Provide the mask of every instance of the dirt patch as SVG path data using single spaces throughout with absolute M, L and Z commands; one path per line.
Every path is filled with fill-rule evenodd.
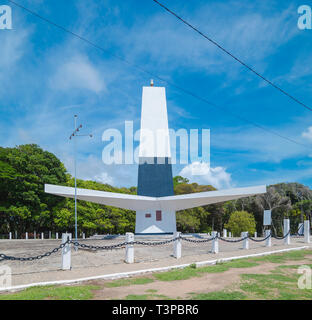
M 186 299 L 190 298 L 190 293 L 194 292 L 199 293 L 205 293 L 222 290 L 240 281 L 240 274 L 250 274 L 254 273 L 261 274 L 266 274 L 281 264 L 261 262 L 258 266 L 247 268 L 232 268 L 221 273 L 203 273 L 202 276 L 184 280 L 169 281 L 169 282 L 156 280 L 152 283 L 141 285 L 134 285 L 110 288 L 105 287 L 106 281 L 93 281 L 89 284 L 100 286 L 102 289 L 94 291 L 94 299 L 98 300 L 121 299 L 125 298 L 128 295 L 142 295 L 148 293 L 149 290 L 156 290 L 155 292 L 159 295 L 164 295 L 173 299 L 181 298 Z M 284 265 L 297 265 L 311 263 L 310 259 L 303 259 L 305 260 L 288 261 L 282 264 Z

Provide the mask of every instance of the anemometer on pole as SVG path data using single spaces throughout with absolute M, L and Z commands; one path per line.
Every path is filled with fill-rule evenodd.
M 74 199 L 75 203 L 75 240 L 77 241 L 78 236 L 77 227 L 77 190 L 76 165 L 76 139 L 74 139 L 74 171 L 75 191 Z M 88 136 L 91 138 L 94 136 L 91 134 L 78 134 L 79 130 L 82 128 L 82 124 L 80 124 L 77 128 L 77 115 L 74 115 L 74 130 L 70 137 L 69 138 L 70 140 L 75 137 Z M 75 250 L 79 249 L 76 246 L 75 245 Z

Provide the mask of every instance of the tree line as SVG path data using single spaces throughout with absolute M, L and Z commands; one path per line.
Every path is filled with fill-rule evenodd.
M 74 200 L 44 193 L 44 183 L 74 187 L 74 179 L 67 171 L 62 162 L 53 154 L 34 144 L 28 144 L 9 148 L 0 148 L 0 234 L 16 231 L 20 235 L 28 231 L 45 232 L 43 231 L 74 232 Z M 177 212 L 177 230 L 186 233 L 209 232 L 213 230 L 220 231 L 225 227 L 235 235 L 239 235 L 241 231 L 257 232 L 262 235 L 263 229 L 263 209 L 272 209 L 272 229 L 277 234 L 282 234 L 283 219 L 287 217 L 291 219 L 292 232 L 296 232 L 298 223 L 306 219 L 311 219 L 312 203 L 312 191 L 307 187 L 298 183 L 281 183 L 267 187 L 267 194 L 184 210 Z M 134 232 L 135 224 L 135 211 L 126 210 L 78 200 L 78 230 L 87 234 L 123 234 L 127 232 Z M 175 194 L 182 194 L 217 190 L 213 186 L 190 183 L 188 179 L 178 176 L 173 178 Z M 110 192 L 136 194 L 136 187 L 124 188 L 116 188 L 110 185 L 92 181 L 88 181 L 77 179 L 77 187 Z

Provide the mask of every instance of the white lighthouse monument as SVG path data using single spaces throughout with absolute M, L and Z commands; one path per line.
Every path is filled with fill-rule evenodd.
M 138 185 L 137 194 L 156 198 L 170 196 L 174 196 L 172 170 L 170 150 L 170 144 L 165 87 L 153 87 L 153 80 L 150 87 L 143 87 L 142 98 L 141 122 L 139 154 Z M 155 210 L 140 210 L 136 211 L 136 222 L 135 233 L 171 233 L 176 231 L 176 220 L 175 211 L 159 207 Z
M 155 87 L 151 81 L 151 86 L 147 87 L 143 87 L 142 95 L 141 124 L 139 154 L 138 182 L 137 195 L 124 194 L 77 188 L 76 198 L 78 199 L 92 202 L 136 211 L 136 219 L 135 234 L 166 234 L 176 232 L 176 211 L 227 201 L 260 194 L 266 193 L 266 185 L 259 186 L 203 192 L 181 195 L 174 195 L 169 133 L 167 112 L 166 93 L 164 87 Z M 65 197 L 74 198 L 75 194 L 75 188 L 46 184 L 45 187 L 45 192 L 56 195 Z

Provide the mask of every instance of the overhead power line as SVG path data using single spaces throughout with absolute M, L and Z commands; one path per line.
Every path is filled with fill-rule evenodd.
M 165 79 L 131 62 L 124 58 L 117 55 L 82 36 L 52 21 L 25 7 L 22 5 L 12 0 L 7 1 L 24 10 L 43 21 L 73 36 L 101 51 L 109 54 L 113 57 L 146 74 L 165 83 L 170 86 L 175 88 L 180 91 L 194 98 L 215 108 L 220 109 L 224 111 L 234 117 L 244 122 L 254 126 L 264 131 L 279 137 L 287 141 L 303 147 L 311 149 L 311 146 L 306 145 L 295 140 L 291 138 L 289 138 L 274 131 L 266 128 L 261 125 L 240 116 L 230 111 L 226 108 L 211 102 L 205 98 L 202 97 Z
M 246 68 L 255 74 L 260 78 L 279 91 L 300 105 L 309 110 L 312 111 L 312 108 L 307 105 L 286 91 L 268 79 L 258 72 L 252 67 L 247 64 L 230 52 L 214 40 L 199 30 L 199 29 L 188 22 L 180 16 L 161 3 L 157 0 L 151 0 L 153 1 L 179 20 L 183 23 L 189 27 L 216 46 L 221 50 L 231 57 Z

